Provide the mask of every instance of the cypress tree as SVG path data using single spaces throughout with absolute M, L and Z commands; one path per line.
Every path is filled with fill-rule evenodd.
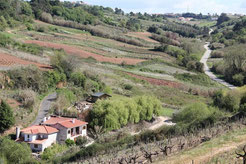
M 6 102 L 2 100 L 0 106 L 0 133 L 2 133 L 13 125 L 14 125 L 15 120 L 14 117 L 13 112 L 11 108 Z

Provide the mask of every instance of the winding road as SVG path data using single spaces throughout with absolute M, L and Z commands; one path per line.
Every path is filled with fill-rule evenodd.
M 44 117 L 48 114 L 51 107 L 52 103 L 57 97 L 57 93 L 56 92 L 51 94 L 50 94 L 43 99 L 40 105 L 40 107 L 38 113 L 38 114 L 35 121 L 31 124 L 33 125 L 37 125 L 41 123 Z
M 218 78 L 210 69 L 207 64 L 207 61 L 210 57 L 212 51 L 209 47 L 210 43 L 209 42 L 206 42 L 205 46 L 204 44 L 204 48 L 206 49 L 206 51 L 200 61 L 200 62 L 204 64 L 204 71 L 206 75 L 207 75 L 213 80 L 229 88 L 230 89 L 236 89 L 237 87 L 233 85 L 228 83 L 222 79 Z

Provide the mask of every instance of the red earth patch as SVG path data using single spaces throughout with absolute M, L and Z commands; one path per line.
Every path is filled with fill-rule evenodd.
M 142 59 L 126 58 L 115 58 L 107 57 L 89 52 L 83 50 L 75 46 L 72 46 L 63 44 L 47 42 L 34 40 L 27 40 L 29 41 L 25 41 L 25 43 L 33 44 L 37 44 L 44 47 L 59 49 L 63 49 L 66 53 L 75 55 L 83 58 L 87 58 L 92 57 L 98 61 L 101 62 L 108 62 L 118 64 L 124 63 L 130 65 L 134 65 L 141 62 L 146 61 Z

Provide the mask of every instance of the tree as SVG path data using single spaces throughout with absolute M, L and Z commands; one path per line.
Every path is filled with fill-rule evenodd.
M 218 19 L 217 21 L 217 25 L 219 25 L 225 22 L 230 20 L 230 18 L 226 15 L 228 14 L 222 13 Z
M 31 151 L 30 146 L 25 143 L 21 143 L 21 144 L 7 138 L 4 138 L 0 139 L 0 154 L 4 156 L 7 160 L 7 163 L 38 163 L 34 161 L 31 156 Z
M 11 108 L 5 101 L 1 100 L 0 109 L 0 133 L 2 133 L 6 130 L 8 129 L 13 125 L 14 125 L 15 120 L 12 109 Z

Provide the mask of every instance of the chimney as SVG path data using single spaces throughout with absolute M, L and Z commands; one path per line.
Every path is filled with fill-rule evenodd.
M 73 117 L 72 121 L 73 125 L 75 123 L 75 119 Z
M 43 121 L 44 123 L 47 119 L 45 116 L 43 119 Z
M 51 117 L 52 116 L 48 116 L 47 120 L 49 120 Z
M 16 127 L 16 139 L 19 139 L 20 135 L 20 127 Z

